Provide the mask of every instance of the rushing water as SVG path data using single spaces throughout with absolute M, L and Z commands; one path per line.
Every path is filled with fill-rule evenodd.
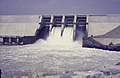
M 90 71 L 97 70 L 101 69 L 105 67 L 113 66 L 118 62 L 120 61 L 120 52 L 108 51 L 94 49 L 82 48 L 81 45 L 81 40 L 79 41 L 73 41 L 72 38 L 72 28 L 65 28 L 64 33 L 62 37 L 60 36 L 61 30 L 61 28 L 57 27 L 59 28 L 54 28 L 46 41 L 44 40 L 38 40 L 35 44 L 20 46 L 0 46 L 0 69 L 1 69 L 3 74 L 2 75 L 3 78 L 20 78 L 17 76 L 29 76 L 29 78 L 41 78 L 44 76 L 52 76 L 52 77 L 49 78 L 59 78 L 58 76 L 62 73 L 66 71 L 76 72 L 77 71 Z M 58 75 L 54 77 L 53 77 L 52 75 Z

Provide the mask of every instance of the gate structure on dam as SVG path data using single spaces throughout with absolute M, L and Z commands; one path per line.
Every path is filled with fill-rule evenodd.
M 87 22 L 87 16 L 85 15 L 43 15 L 39 17 L 41 18 L 40 19 L 39 22 L 40 26 L 37 30 L 36 35 L 38 39 L 41 38 L 46 39 L 51 32 L 53 28 L 61 27 L 61 31 L 60 36 L 62 37 L 64 34 L 65 28 L 71 27 L 72 29 L 72 34 L 70 35 L 73 35 L 73 40 L 76 40 L 81 37 L 82 38 L 87 36 L 86 26 Z
M 20 45 L 31 44 L 35 43 L 38 39 L 43 38 L 41 39 L 45 39 L 49 36 L 53 29 L 57 29 L 58 27 L 61 28 L 60 36 L 62 37 L 66 31 L 67 28 L 71 28 L 72 29 L 72 33 L 70 33 L 72 36 L 72 40 L 78 40 L 80 38 L 87 37 L 87 24 L 88 22 L 87 15 L 39 15 L 41 16 L 37 15 L 6 15 L 8 16 L 4 15 L 1 15 L 0 18 L 0 44 L 3 45 Z

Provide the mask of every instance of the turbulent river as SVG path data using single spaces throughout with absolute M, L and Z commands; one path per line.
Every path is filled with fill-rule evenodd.
M 60 28 L 54 28 L 47 40 L 43 40 L 41 39 L 39 40 L 34 44 L 19 46 L 0 46 L 0 68 L 2 72 L 2 78 L 87 78 L 86 76 L 92 72 L 92 73 L 97 72 L 102 69 L 109 67 L 115 67 L 116 69 L 115 64 L 119 62 L 120 62 L 120 54 L 119 52 L 111 51 L 100 50 L 94 49 L 82 48 L 81 45 L 82 40 L 77 41 L 73 41 L 72 38 L 72 29 L 70 28 L 66 28 L 62 37 L 60 35 Z M 102 77 L 105 78 L 105 77 L 106 76 Z M 117 78 L 118 76 L 117 77 L 115 76 Z

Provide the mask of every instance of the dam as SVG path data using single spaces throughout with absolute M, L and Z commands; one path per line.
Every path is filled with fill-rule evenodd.
M 98 77 L 105 78 L 119 78 L 120 70 L 120 65 L 119 67 L 120 59 L 120 52 L 116 52 L 116 51 L 120 51 L 119 48 L 119 44 L 120 36 L 119 31 L 120 19 L 119 15 L 1 15 L 0 18 L 0 61 L 1 77 L 4 78 L 95 78 L 93 77 L 100 78 Z M 111 50 L 113 51 L 108 51 Z
M 120 37 L 120 15 L 118 14 L 99 15 L 85 15 L 81 14 L 77 15 L 67 14 L 69 15 L 0 15 L 0 45 L 22 45 L 33 44 L 40 39 L 42 39 L 46 40 L 52 34 L 60 33 L 56 35 L 60 36 L 58 37 L 64 37 L 64 35 L 68 36 L 69 35 L 71 37 L 67 37 L 74 41 L 78 41 L 82 39 L 83 39 L 82 45 L 83 47 L 96 48 L 108 49 L 112 50 L 116 49 L 115 50 L 119 51 Z M 114 45 L 112 48 L 110 47 L 109 46 L 110 43 L 115 44 L 115 48 Z M 69 32 L 71 33 L 68 33 Z
M 33 43 L 37 40 L 41 38 L 43 39 L 47 39 L 47 38 L 54 29 L 60 28 L 61 30 L 61 32 L 59 32 L 61 37 L 63 36 L 65 31 L 66 31 L 67 28 L 71 28 L 72 29 L 71 32 L 72 30 L 71 36 L 72 34 L 72 40 L 77 40 L 79 35 L 80 34 L 81 34 L 81 38 L 87 36 L 86 27 L 86 22 L 87 18 L 86 15 L 77 15 L 79 16 L 73 15 L 43 15 L 39 16 L 35 15 L 37 16 L 28 15 L 24 16 L 26 15 L 15 15 L 9 16 L 10 15 L 6 16 L 0 16 L 0 27 L 1 25 L 0 32 L 1 44 L 6 45 L 19 44 L 17 45 L 31 44 L 33 41 Z

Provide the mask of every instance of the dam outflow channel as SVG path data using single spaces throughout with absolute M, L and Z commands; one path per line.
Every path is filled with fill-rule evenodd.
M 115 74 L 116 75 L 110 74 L 109 76 L 99 71 L 107 71 L 107 68 L 113 69 L 113 70 L 118 72 L 119 74 L 120 68 L 120 67 L 115 65 L 116 64 L 120 61 L 120 53 L 115 51 L 111 51 L 98 49 L 90 48 L 83 48 L 82 45 L 82 38 L 86 36 L 87 35 L 86 30 L 86 22 L 85 17 L 80 17 L 78 16 L 76 21 L 81 22 L 79 23 L 75 22 L 72 18 L 74 17 L 72 16 L 66 16 L 63 24 L 61 17 L 54 17 L 53 21 L 54 20 L 56 19 L 58 21 L 54 21 L 54 24 L 50 22 L 50 18 L 49 17 L 45 17 L 41 20 L 40 24 L 41 26 L 40 30 L 41 29 L 45 27 L 45 30 L 48 26 L 47 32 L 49 33 L 44 33 L 41 37 L 40 34 L 41 31 L 36 32 L 36 36 L 38 37 L 37 41 L 33 44 L 21 45 L 10 46 L 6 45 L 0 45 L 0 67 L 2 74 L 1 73 L 2 78 L 88 78 L 88 76 L 92 78 L 93 78 L 93 75 L 97 73 L 97 75 L 101 76 L 101 78 L 107 78 L 111 77 L 115 78 L 119 78 L 119 75 Z M 43 21 L 47 21 L 43 23 L 42 24 Z
M 74 35 L 72 34 L 73 28 L 71 27 L 66 27 L 62 36 L 61 38 L 61 27 L 54 27 L 49 35 L 49 36 L 46 40 L 40 39 L 34 44 L 19 46 L 21 45 L 15 46 L 0 46 L 0 68 L 2 72 L 2 78 L 59 78 L 64 76 L 63 73 L 66 72 L 70 72 L 70 76 L 71 78 L 75 78 L 77 76 L 84 78 L 85 78 L 89 71 L 96 71 L 96 73 L 99 69 L 103 69 L 105 65 L 106 67 L 113 66 L 118 62 L 120 61 L 120 53 L 100 50 L 84 48 L 81 48 L 81 40 L 77 41 L 73 41 L 72 36 Z M 80 75 L 79 73 L 75 75 L 71 73 L 75 73 L 76 72 L 81 72 L 84 74 Z

